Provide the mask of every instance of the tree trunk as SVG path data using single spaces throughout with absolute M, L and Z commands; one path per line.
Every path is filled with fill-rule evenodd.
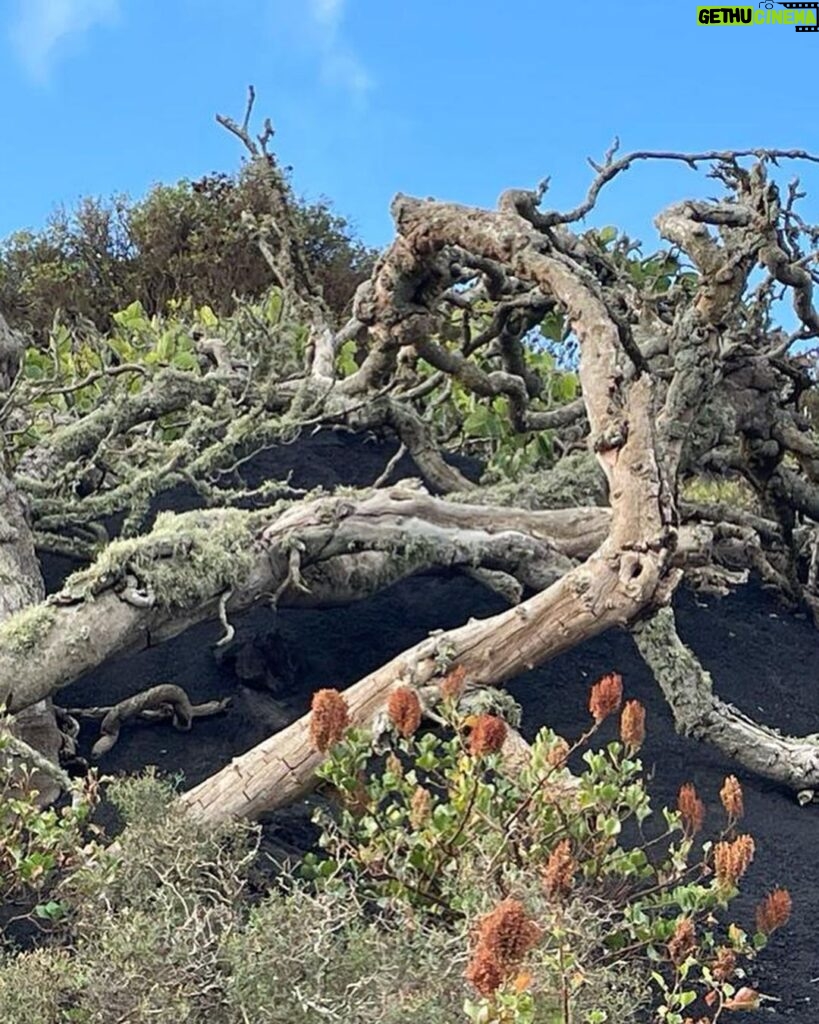
M 36 556 L 25 504 L 9 479 L 0 452 L 0 624 L 26 607 L 41 602 L 44 596 L 44 584 Z M 14 717 L 12 733 L 57 764 L 61 740 L 50 698 L 46 697 Z M 20 345 L 0 313 L 0 398 L 12 384 L 21 358 Z M 32 785 L 38 790 L 40 802 L 49 803 L 58 795 L 59 789 L 54 780 L 38 770 L 31 777 Z

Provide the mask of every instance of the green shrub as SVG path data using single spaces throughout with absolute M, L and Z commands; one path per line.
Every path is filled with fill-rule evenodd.
M 59 917 L 63 911 L 62 904 L 52 899 L 41 902 L 52 890 L 58 877 L 65 872 L 92 862 L 101 853 L 102 847 L 93 838 L 95 830 L 89 827 L 89 816 L 98 802 L 98 780 L 94 773 L 73 784 L 69 804 L 42 808 L 39 804 L 37 791 L 30 782 L 32 773 L 25 764 L 7 754 L 6 736 L 0 731 L 0 904 L 16 898 L 29 907 L 36 918 L 46 921 Z M 0 718 L 0 730 L 6 727 Z
M 470 921 L 475 927 L 467 973 L 477 998 L 466 1005 L 471 1020 L 597 1024 L 643 1020 L 648 1007 L 667 1024 L 682 1024 L 688 1007 L 702 999 L 718 1007 L 731 1002 L 742 974 L 732 968 L 764 945 L 769 932 L 787 919 L 790 899 L 785 892 L 767 925 L 751 937 L 734 924 L 726 932 L 716 924 L 738 892 L 738 883 L 753 856 L 753 839 L 736 831 L 742 811 L 742 790 L 731 776 L 722 795 L 728 817 L 716 842 L 697 843 L 704 810 L 692 786 L 683 786 L 678 810 L 663 809 L 657 826 L 637 752 L 644 738 L 645 712 L 634 700 L 621 711 L 621 739 L 582 754 L 582 772 L 570 774 L 568 762 L 622 704 L 622 682 L 613 674 L 596 683 L 589 703 L 595 723 L 573 746 L 547 728 L 540 730 L 528 757 L 517 756 L 510 765 L 503 720 L 488 714 L 462 716 L 454 699 L 444 699 L 440 710 L 450 727 L 443 735 L 417 731 L 421 710 L 414 690 L 399 687 L 389 699 L 389 729 L 381 736 L 350 728 L 334 745 L 319 773 L 340 792 L 344 809 L 335 817 L 322 812 L 324 857 L 308 857 L 307 872 L 328 890 L 349 886 L 389 914 L 408 908 L 424 922 L 450 928 Z M 314 734 L 327 742 L 330 721 L 344 718 L 327 695 L 314 709 Z
M 233 312 L 237 297 L 260 298 L 273 283 L 272 273 L 241 217 L 244 210 L 258 218 L 270 213 L 270 195 L 262 179 L 247 168 L 236 175 L 209 174 L 196 181 L 183 180 L 174 185 L 157 185 L 139 202 L 118 194 L 107 200 L 84 197 L 73 210 L 58 209 L 41 232 L 19 231 L 0 242 L 0 306 L 12 326 L 20 327 L 40 343 L 45 341 L 59 310 L 72 325 L 86 319 L 104 331 L 113 328 L 112 313 L 138 300 L 150 316 L 167 312 L 170 303 L 190 301 L 195 305 L 209 304 L 221 315 Z M 307 266 L 336 317 L 343 317 L 358 284 L 369 275 L 376 253 L 357 238 L 348 222 L 335 212 L 327 199 L 309 203 L 290 194 L 294 218 L 301 235 Z
M 357 1024 L 501 1024 L 626 1024 L 649 1020 L 673 1024 L 719 1013 L 756 994 L 742 989 L 742 965 L 787 918 L 791 900 L 783 890 L 772 894 L 757 912 L 757 935 L 718 925 L 754 852 L 751 838 L 737 832 L 743 797 L 736 779 L 727 779 L 721 795 L 728 817 L 719 839 L 697 846 L 704 810 L 692 786 L 683 786 L 677 810 L 664 810 L 656 828 L 637 751 L 644 737 L 644 711 L 632 700 L 621 712 L 621 739 L 580 753 L 622 700 L 619 676 L 606 676 L 591 691 L 592 726 L 574 745 L 543 728 L 529 752 L 509 747 L 506 723 L 485 709 L 460 706 L 457 669 L 447 680 L 438 718 L 449 727 L 438 733 L 420 732 L 422 710 L 414 690 L 399 687 L 373 733 L 346 728 L 345 701 L 334 691 L 320 691 L 310 723 L 313 742 L 330 753 L 320 773 L 340 795 L 336 814 L 323 813 L 322 853 L 306 857 L 298 875 L 264 870 L 255 826 L 236 822 L 215 828 L 197 825 L 179 811 L 172 786 L 150 774 L 113 782 L 108 794 L 127 826 L 106 851 L 70 861 L 51 893 L 65 911 L 38 949 L 0 954 L 0 1018 L 7 1024 L 106 1024 L 120 1020 L 138 1024 L 303 1024 L 332 1019 Z
M 0 961 L 0 1018 L 7 1024 L 57 1024 L 65 1021 L 105 1024 L 118 1020 L 133 1022 L 266 1022 L 286 1024 L 331 1019 L 358 1022 L 405 1022 L 455 1019 L 464 999 L 465 936 L 368 917 L 353 893 L 314 893 L 301 883 L 286 879 L 261 900 L 252 900 L 247 875 L 256 853 L 257 829 L 238 823 L 215 830 L 194 826 L 174 808 L 172 787 L 149 775 L 115 782 L 108 793 L 128 825 L 104 857 L 66 876 L 59 893 L 71 911 L 50 948 L 15 954 L 7 951 Z

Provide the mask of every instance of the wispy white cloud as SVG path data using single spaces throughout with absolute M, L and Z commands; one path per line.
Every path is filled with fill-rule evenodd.
M 80 36 L 96 25 L 114 20 L 118 12 L 121 0 L 18 0 L 16 14 L 9 28 L 9 37 L 23 66 L 34 79 L 46 81 L 60 49 L 67 40 Z
M 360 99 L 371 90 L 373 83 L 371 77 L 357 56 L 345 41 L 341 28 L 345 10 L 345 0 L 308 0 L 306 7 L 309 20 L 310 34 L 318 51 L 322 78 L 327 84 L 344 88 Z
M 344 0 L 310 0 L 311 14 L 315 21 L 320 24 L 335 29 L 340 21 L 343 12 Z

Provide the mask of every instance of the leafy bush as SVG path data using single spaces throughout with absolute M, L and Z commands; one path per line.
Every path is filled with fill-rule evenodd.
M 399 687 L 372 733 L 349 728 L 345 699 L 333 689 L 316 693 L 311 720 L 312 744 L 329 753 L 321 772 L 340 797 L 336 813 L 323 813 L 322 852 L 305 857 L 299 874 L 262 872 L 256 827 L 236 822 L 216 828 L 201 826 L 179 813 L 172 786 L 149 774 L 112 783 L 108 793 L 127 826 L 104 853 L 70 859 L 53 895 L 63 909 L 47 947 L 0 954 L 0 1017 L 9 1024 L 106 1024 L 113 1020 L 231 1024 L 299 1024 L 328 1019 L 360 1024 L 421 1024 L 467 1020 L 482 1024 L 626 1024 L 649 1019 L 671 1024 L 716 1020 L 724 1010 L 754 1006 L 758 995 L 742 984 L 742 966 L 788 918 L 791 899 L 783 889 L 770 894 L 757 910 L 755 934 L 717 925 L 753 855 L 753 840 L 737 830 L 743 812 L 740 783 L 729 776 L 721 793 L 727 821 L 718 840 L 697 845 L 704 809 L 692 785 L 682 786 L 677 810 L 662 810 L 662 826 L 647 831 L 653 818 L 638 752 L 646 731 L 644 711 L 634 700 L 621 709 L 620 739 L 581 754 L 604 721 L 620 709 L 623 687 L 617 675 L 606 676 L 591 689 L 591 727 L 574 745 L 543 728 L 529 751 L 510 743 L 506 721 L 460 694 L 462 675 L 456 668 L 445 680 L 437 713 L 443 732 L 421 732 L 422 708 L 414 689 Z
M 113 328 L 112 313 L 138 301 L 150 316 L 167 312 L 170 303 L 210 304 L 220 315 L 233 311 L 237 297 L 260 298 L 272 284 L 272 275 L 253 238 L 241 220 L 244 210 L 257 217 L 269 213 L 270 195 L 258 177 L 246 169 L 234 176 L 213 173 L 198 180 L 155 186 L 142 201 L 133 202 L 121 194 L 107 200 L 84 198 L 73 211 L 57 210 L 40 232 L 18 231 L 0 243 L 0 307 L 11 325 L 22 328 L 43 344 L 59 310 L 72 324 L 90 320 L 101 331 Z M 356 238 L 348 222 L 334 211 L 328 199 L 310 203 L 290 196 L 309 268 L 332 310 L 341 318 L 358 284 L 368 276 L 376 254 Z
M 232 315 L 220 319 L 209 305 L 173 304 L 166 316 L 150 316 L 138 301 L 113 314 L 113 326 L 107 335 L 80 325 L 55 324 L 49 333 L 47 348 L 27 347 L 22 373 L 4 411 L 11 429 L 7 436 L 10 461 L 26 477 L 25 454 L 62 427 L 83 421 L 82 430 L 95 431 L 93 412 L 106 404 L 138 403 L 140 392 L 149 387 L 172 394 L 174 387 L 189 392 L 197 380 L 214 368 L 197 348 L 191 328 L 207 338 L 217 335 L 232 359 L 249 372 L 257 392 L 302 367 L 307 329 L 285 315 L 280 293 L 273 288 L 260 301 L 239 301 Z M 70 551 L 67 530 L 73 512 L 82 524 L 129 508 L 125 533 L 133 532 L 142 524 L 150 498 L 181 479 L 170 467 L 195 466 L 202 496 L 208 504 L 226 503 L 234 494 L 228 490 L 236 475 L 218 472 L 233 466 L 237 458 L 277 440 L 292 440 L 273 413 L 262 420 L 224 389 L 217 417 L 211 404 L 192 402 L 159 416 L 149 432 L 138 422 L 132 431 L 100 437 L 87 451 L 52 474 L 48 481 L 27 481 L 45 507 L 33 509 L 38 529 L 48 534 L 49 544 Z M 283 484 L 273 479 L 260 487 L 255 496 L 260 504 L 279 496 Z M 46 498 L 66 498 L 57 516 Z M 211 487 L 208 481 L 224 477 L 225 488 Z M 81 545 L 80 557 L 91 556 Z
M 108 856 L 67 875 L 60 894 L 72 911 L 54 937 L 63 945 L 0 956 L 0 1015 L 7 1024 L 61 1024 L 65 1021 L 106 1024 L 112 1021 L 287 1024 L 324 1019 L 392 1024 L 456 1019 L 462 1003 L 465 936 L 369 917 L 353 892 L 318 894 L 286 877 L 262 899 L 254 898 L 248 875 L 256 852 L 257 829 L 239 823 L 215 830 L 196 827 L 174 810 L 172 787 L 150 775 L 116 782 L 108 793 L 128 824 Z
M 30 782 L 32 773 L 27 766 L 7 753 L 7 737 L 0 731 L 0 903 L 17 900 L 28 906 L 35 917 L 46 921 L 60 917 L 64 909 L 61 903 L 52 899 L 37 902 L 53 888 L 59 876 L 94 859 L 102 849 L 93 838 L 94 830 L 89 828 L 89 818 L 99 799 L 97 776 L 92 772 L 83 780 L 74 782 L 69 805 L 41 808 L 37 802 L 38 793 Z
M 466 1004 L 473 1021 L 619 1022 L 644 1020 L 647 1006 L 666 1024 L 682 1024 L 692 1004 L 718 1011 L 737 999 L 741 959 L 751 957 L 789 916 L 788 894 L 773 897 L 770 912 L 759 911 L 756 934 L 750 936 L 734 924 L 726 931 L 715 924 L 738 892 L 738 884 L 754 853 L 753 839 L 736 831 L 743 810 L 740 784 L 730 776 L 722 792 L 727 822 L 717 841 L 696 845 L 704 811 L 693 786 L 682 787 L 678 810 L 662 809 L 662 827 L 647 831 L 653 817 L 638 750 L 644 739 L 645 712 L 632 700 L 621 710 L 621 739 L 582 754 L 582 771 L 572 775 L 567 764 L 621 705 L 622 682 L 613 674 L 596 683 L 589 701 L 594 723 L 572 746 L 548 728 L 540 731 L 527 757 L 509 762 L 504 721 L 490 714 L 460 715 L 454 693 L 442 701 L 442 716 L 452 729 L 444 735 L 417 732 L 421 710 L 414 690 L 395 690 L 389 704 L 390 731 L 375 739 L 365 731 L 333 729 L 345 716 L 329 693 L 313 707 L 315 745 L 336 740 L 320 774 L 342 794 L 345 807 L 337 817 L 322 815 L 324 856 L 308 858 L 308 871 L 329 889 L 348 884 L 386 912 L 409 907 L 421 920 L 446 926 L 476 920 L 467 975 L 478 998 Z

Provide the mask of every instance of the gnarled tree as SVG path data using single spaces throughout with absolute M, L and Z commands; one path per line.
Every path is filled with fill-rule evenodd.
M 357 600 L 411 573 L 442 566 L 460 568 L 509 598 L 509 611 L 428 638 L 352 686 L 346 694 L 354 721 L 371 722 L 395 685 L 415 685 L 431 706 L 442 675 L 459 665 L 471 689 L 494 686 L 614 625 L 631 628 L 682 729 L 803 794 L 819 787 L 819 741 L 784 737 L 748 720 L 713 694 L 710 679 L 677 636 L 669 601 L 681 580 L 723 591 L 756 573 L 791 605 L 819 609 L 819 439 L 809 418 L 814 382 L 804 344 L 819 333 L 813 294 L 818 233 L 797 213 L 798 183 L 781 192 L 770 172 L 779 160 L 817 161 L 802 151 L 606 154 L 582 203 L 566 213 L 547 209 L 545 188 L 507 191 L 492 211 L 397 195 L 392 207 L 397 234 L 356 296 L 353 318 L 337 332 L 307 263 L 287 187 L 269 148 L 271 125 L 255 139 L 249 130 L 252 102 L 242 124 L 219 118 L 248 149 L 248 168 L 270 192 L 269 216 L 244 218 L 277 282 L 265 315 L 248 308 L 210 331 L 205 324 L 184 338 L 169 328 L 136 359 L 110 358 L 111 340 L 70 335 L 69 357 L 27 374 L 4 341 L 5 504 L 13 511 L 27 504 L 29 523 L 0 536 L 7 556 L 26 559 L 26 579 L 37 579 L 28 544 L 70 552 L 88 563 L 45 601 L 33 585 L 25 600 L 13 598 L 0 632 L 0 684 L 10 713 L 19 715 L 116 653 L 157 644 L 203 619 L 221 619 L 229 638 L 233 618 L 260 602 L 308 607 Z M 393 462 L 373 489 L 301 495 L 284 479 L 248 484 L 241 474 L 255 452 L 320 425 L 395 435 L 423 478 L 387 487 Z M 318 760 L 304 718 L 284 729 L 181 798 L 189 813 L 205 819 L 256 815 L 292 800 L 310 787 Z M 676 202 L 655 219 L 667 250 L 646 259 L 627 237 L 577 228 L 609 181 L 646 159 L 708 166 L 725 194 L 717 200 Z M 467 435 L 527 452 L 526 473 L 473 483 L 449 457 Z M 181 484 L 196 488 L 202 508 L 142 525 L 156 496 Z M 542 355 L 546 336 L 563 362 L 576 364 L 579 395 L 554 387 L 562 365 Z M 702 500 L 718 488 L 685 489 L 702 478 L 726 478 L 743 502 Z M 790 295 L 796 329 L 787 334 L 774 323 L 774 303 Z M 105 526 L 125 511 L 121 537 L 110 540 Z

